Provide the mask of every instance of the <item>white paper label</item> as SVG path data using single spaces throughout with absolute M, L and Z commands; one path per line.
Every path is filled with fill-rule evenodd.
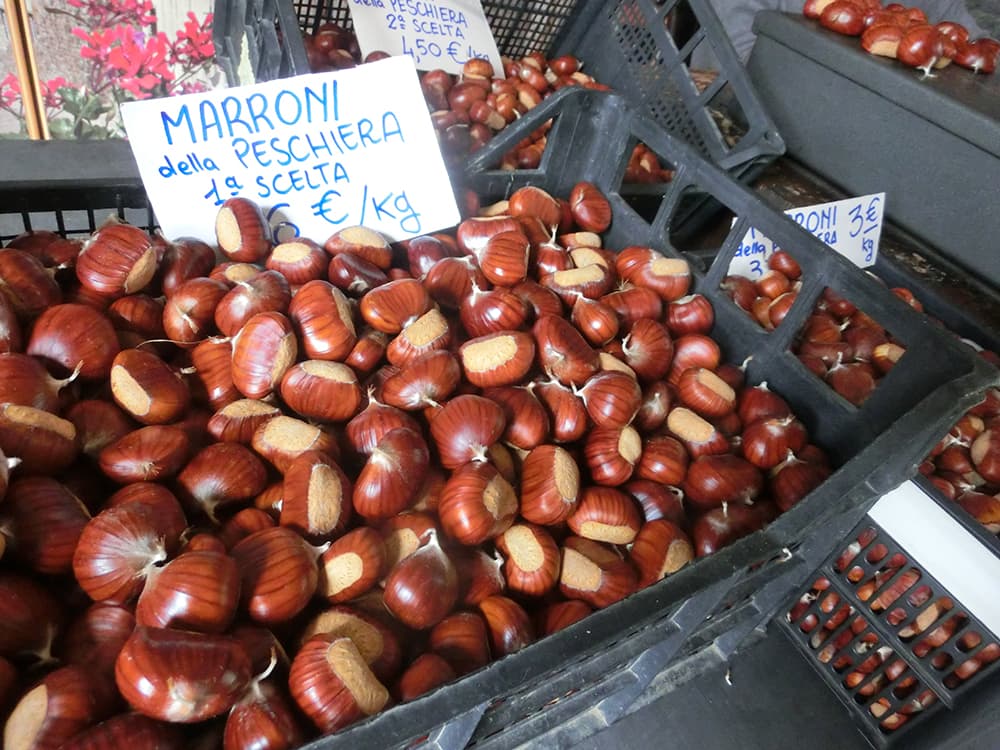
M 859 267 L 864 268 L 875 265 L 883 220 L 885 193 L 878 193 L 839 201 L 786 210 L 785 214 L 791 218 L 837 252 L 850 260 Z M 769 239 L 752 228 L 745 236 L 734 254 L 728 273 L 732 275 L 740 275 L 755 279 L 760 278 L 768 269 L 768 259 L 779 248 Z
M 502 63 L 498 49 L 482 7 L 480 0 L 351 0 L 349 8 L 362 55 L 375 51 L 383 51 L 393 55 L 406 55 L 412 58 L 417 68 L 421 70 L 442 69 L 450 73 L 460 73 L 464 63 L 471 58 L 487 58 L 498 76 L 502 76 Z
M 881 497 L 868 514 L 913 557 L 913 562 L 939 581 L 946 591 L 996 635 L 1000 636 L 1000 598 L 996 593 L 996 581 L 1000 580 L 1000 559 L 987 548 L 913 482 L 909 481 Z
M 161 227 L 168 238 L 191 237 L 215 243 L 214 226 L 218 208 L 228 197 L 243 196 L 263 207 L 277 243 L 300 235 L 322 242 L 340 228 L 362 224 L 395 241 L 453 226 L 461 219 L 412 60 L 400 56 L 342 71 L 302 76 L 184 96 L 127 103 L 122 106 L 123 119 L 143 181 Z

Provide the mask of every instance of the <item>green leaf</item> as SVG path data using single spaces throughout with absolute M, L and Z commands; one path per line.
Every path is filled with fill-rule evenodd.
M 74 122 L 68 119 L 61 118 L 50 120 L 49 129 L 52 136 L 58 139 L 71 139 L 74 137 L 73 132 Z
M 67 110 L 76 112 L 79 111 L 81 96 L 80 90 L 72 87 L 61 87 L 58 91 L 64 102 L 64 106 Z M 71 105 L 74 109 L 70 109 Z

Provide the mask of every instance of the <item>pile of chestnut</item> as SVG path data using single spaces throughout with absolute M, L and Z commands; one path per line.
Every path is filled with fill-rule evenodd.
M 880 324 L 833 289 L 826 288 L 792 346 L 792 351 L 807 368 L 853 405 L 860 406 L 873 393 L 878 382 L 905 353 L 905 348 Z M 801 269 L 791 254 L 779 249 L 768 258 L 768 269 L 757 281 L 738 275 L 727 275 L 722 285 L 735 302 L 763 327 L 770 330 L 780 324 L 796 299 L 801 282 Z M 893 288 L 892 292 L 919 311 L 923 308 L 906 288 Z
M 792 351 L 806 367 L 852 404 L 859 407 L 871 395 L 880 380 L 905 353 L 905 348 L 893 338 L 890 332 L 848 300 L 827 287 L 792 345 Z M 983 401 L 968 412 L 938 443 L 919 470 L 948 498 L 955 501 L 991 532 L 1000 534 L 1000 390 L 991 387 L 984 394 Z M 740 275 L 728 275 L 721 284 L 732 299 L 764 328 L 771 330 L 781 322 L 794 300 L 801 282 L 801 269 L 793 257 L 785 250 L 778 250 L 768 258 L 768 271 L 755 281 Z M 924 313 L 923 304 L 906 287 L 895 287 L 888 290 L 919 312 Z M 1000 368 L 1000 356 L 969 341 L 964 341 L 989 362 Z
M 935 447 L 919 469 L 944 496 L 954 501 L 992 533 L 1000 534 L 1000 388 L 991 388 L 986 392 L 984 401 L 966 413 Z
M 461 76 L 456 76 L 437 68 L 420 74 L 421 85 L 445 159 L 456 164 L 488 143 L 496 133 L 542 102 L 545 97 L 565 86 L 580 86 L 602 90 L 609 89 L 581 70 L 582 62 L 570 54 L 548 60 L 543 53 L 535 52 L 516 60 L 503 57 L 503 77 L 496 77 L 492 64 L 486 59 L 470 59 L 464 64 Z M 321 25 L 313 35 L 303 35 L 311 67 L 314 72 L 347 68 L 387 57 L 386 52 L 372 52 L 362 60 L 355 35 L 332 21 Z M 673 172 L 662 167 L 657 155 L 642 143 L 634 147 L 624 174 L 624 181 L 630 183 L 661 183 L 670 181 Z M 529 135 L 505 156 L 496 167 L 504 170 L 533 169 L 539 167 L 550 122 Z
M 908 66 L 920 69 L 928 76 L 932 70 L 943 68 L 953 62 L 974 72 L 988 74 L 995 71 L 1000 53 L 1000 41 L 989 38 L 971 40 L 968 29 L 952 20 L 930 24 L 923 10 L 893 2 L 883 7 L 880 0 L 806 0 L 802 11 L 806 17 L 816 19 L 826 28 L 848 36 L 861 37 L 861 46 L 871 54 L 896 59 Z
M 606 607 L 767 524 L 822 482 L 832 469 L 783 398 L 726 362 L 712 336 L 714 309 L 704 296 L 692 293 L 688 263 L 639 245 L 612 252 L 600 240 L 611 221 L 610 204 L 593 185 L 580 182 L 564 200 L 527 186 L 448 232 L 392 244 L 366 227 L 344 228 L 321 244 L 301 237 L 274 245 L 259 207 L 240 197 L 225 202 L 216 217 L 216 248 L 189 238 L 170 242 L 126 224 L 109 221 L 83 243 L 46 232 L 26 232 L 0 251 L 0 688 L 5 748 L 210 747 L 290 748 L 460 677 Z

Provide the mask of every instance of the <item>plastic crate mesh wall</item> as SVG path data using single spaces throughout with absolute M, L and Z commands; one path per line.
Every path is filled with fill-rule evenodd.
M 519 57 L 531 52 L 547 52 L 577 5 L 577 0 L 535 0 L 527 2 L 520 0 L 484 0 L 483 7 L 501 54 L 513 57 Z M 300 26 L 305 31 L 312 33 L 324 22 L 333 22 L 347 29 L 353 28 L 348 3 L 344 0 L 295 0 L 294 5 Z
M 787 613 L 785 626 L 836 694 L 860 718 L 867 734 L 880 746 L 895 740 L 905 726 L 907 733 L 943 706 L 951 706 L 954 698 L 1000 666 L 1000 643 L 977 621 L 876 524 L 867 518 L 851 543 L 821 568 L 817 578 Z
M 667 58 L 641 8 L 635 3 L 625 1 L 616 4 L 609 9 L 609 25 L 613 36 L 624 57 L 631 78 L 635 85 L 644 95 L 645 105 L 653 119 L 672 134 L 706 152 L 706 145 L 686 108 L 681 105 L 681 92 L 670 72 L 680 64 L 679 56 L 671 55 Z M 682 13 L 696 25 L 684 32 L 690 39 L 701 39 L 695 14 L 684 8 L 676 7 L 668 10 Z M 664 12 L 656 22 L 668 26 L 670 22 L 670 12 Z
M 0 243 L 4 243 L 23 232 L 47 230 L 55 232 L 65 237 L 82 238 L 92 233 L 112 216 L 150 232 L 155 231 L 158 225 L 150 207 L 109 206 L 105 207 L 93 207 L 74 209 L 35 210 L 19 212 L 0 212 Z

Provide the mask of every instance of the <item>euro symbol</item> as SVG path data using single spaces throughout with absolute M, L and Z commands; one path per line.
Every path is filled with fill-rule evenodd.
M 453 41 L 447 46 L 446 52 L 452 60 L 456 63 L 460 63 L 465 62 L 459 60 L 456 55 L 458 54 L 459 45 L 459 41 Z
M 334 198 L 340 198 L 341 194 L 335 190 L 327 190 L 319 200 L 311 206 L 315 215 L 334 225 L 338 225 L 344 222 L 348 216 L 346 213 L 338 218 L 333 218 L 328 214 L 334 208 L 329 204 L 333 202 Z

